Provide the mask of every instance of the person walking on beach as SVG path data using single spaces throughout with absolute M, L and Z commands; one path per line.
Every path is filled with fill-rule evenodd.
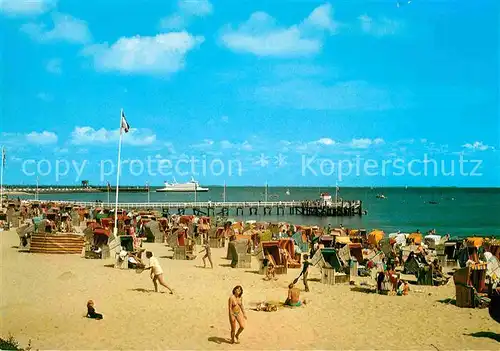
M 303 267 L 301 273 L 303 279 L 303 283 L 305 288 L 305 292 L 309 292 L 309 287 L 307 281 L 308 280 L 309 268 L 312 264 L 309 262 L 308 258 L 309 258 L 307 254 L 306 253 L 303 257 L 304 261 L 303 263 Z
M 158 292 L 158 286 L 157 281 L 163 286 L 167 288 L 169 290 L 170 294 L 173 294 L 173 290 L 165 283 L 163 276 L 163 271 L 156 257 L 153 257 L 153 253 L 151 251 L 147 251 L 146 256 L 149 260 L 149 266 L 144 269 L 147 270 L 151 270 L 151 271 L 150 275 L 154 285 L 155 291 L 156 292 Z
M 239 343 L 239 337 L 244 329 L 245 327 L 245 322 L 247 318 L 244 310 L 242 298 L 243 292 L 243 288 L 239 285 L 233 288 L 232 295 L 228 301 L 228 306 L 229 318 L 231 329 L 231 343 Z M 236 333 L 236 325 L 238 322 L 239 328 Z
M 203 246 L 203 250 L 199 252 L 202 253 L 204 250 L 205 254 L 202 259 L 203 261 L 203 268 L 206 268 L 206 261 L 204 260 L 208 259 L 209 262 L 212 269 L 213 269 L 213 265 L 211 257 L 211 249 L 209 243 L 205 243 Z

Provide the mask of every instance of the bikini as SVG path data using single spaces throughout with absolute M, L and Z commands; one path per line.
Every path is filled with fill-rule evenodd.
M 241 311 L 234 312 L 234 310 L 232 313 L 234 317 L 238 317 L 238 316 Z M 235 309 L 233 308 L 240 305 L 238 304 L 233 303 L 232 305 L 232 309 Z

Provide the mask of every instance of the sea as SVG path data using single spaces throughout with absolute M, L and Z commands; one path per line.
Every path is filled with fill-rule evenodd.
M 350 228 L 380 229 L 388 233 L 400 231 L 410 233 L 419 230 L 423 233 L 434 228 L 439 235 L 449 234 L 456 237 L 479 236 L 494 236 L 500 238 L 500 188 L 438 188 L 434 187 L 422 188 L 339 188 L 338 197 L 347 200 L 361 200 L 363 209 L 368 211 L 366 215 L 349 217 L 320 217 L 291 215 L 285 211 L 285 215 L 277 215 L 275 211 L 270 215 L 250 215 L 246 210 L 244 216 L 236 216 L 233 209 L 229 217 L 239 220 L 283 221 L 296 224 L 326 226 L 330 224 L 335 227 L 341 225 Z M 329 192 L 335 199 L 335 188 L 301 187 L 269 187 L 267 191 L 268 201 L 317 200 L 322 192 Z M 195 201 L 195 193 L 161 193 L 152 188 L 149 193 L 119 193 L 119 202 L 184 202 Z M 246 201 L 264 201 L 267 193 L 264 187 L 228 187 L 226 189 L 226 202 Z M 39 200 L 96 201 L 108 202 L 108 192 L 100 193 L 65 193 L 39 194 Z M 208 192 L 196 193 L 196 201 L 223 202 L 224 187 L 212 186 Z M 115 192 L 110 192 L 109 201 L 114 204 Z M 33 196 L 19 196 L 25 199 L 33 199 Z M 386 199 L 376 197 L 382 193 Z

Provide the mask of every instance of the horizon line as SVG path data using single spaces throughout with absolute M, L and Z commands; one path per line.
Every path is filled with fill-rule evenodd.
M 500 189 L 500 185 L 478 186 L 460 186 L 438 185 L 427 186 L 425 185 L 378 185 L 350 185 L 342 186 L 338 185 L 339 188 L 409 188 L 446 188 L 469 189 Z M 337 185 L 271 185 L 267 184 L 261 185 L 231 185 L 207 184 L 206 187 L 219 187 L 223 188 L 225 186 L 228 188 L 265 188 L 266 186 L 270 188 L 331 188 L 335 189 Z M 46 185 L 38 184 L 39 188 L 53 187 L 54 188 L 83 188 L 80 184 L 76 185 L 68 185 L 70 184 L 62 185 L 50 184 Z M 37 184 L 27 184 L 23 185 L 19 184 L 3 184 L 3 188 L 36 188 Z M 118 185 L 124 188 L 147 188 L 147 185 L 128 184 Z M 108 185 L 89 185 L 89 188 L 104 188 Z M 150 186 L 150 188 L 161 188 L 162 186 Z M 116 184 L 110 184 L 111 188 L 116 188 Z

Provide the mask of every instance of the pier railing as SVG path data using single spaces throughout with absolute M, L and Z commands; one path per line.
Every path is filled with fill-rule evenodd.
M 126 202 L 121 202 L 117 204 L 120 209 L 129 209 L 134 210 L 143 209 L 148 210 L 155 209 L 159 209 L 165 212 L 176 211 L 180 215 L 185 215 L 188 209 L 195 215 L 216 215 L 228 216 L 231 212 L 242 215 L 247 211 L 250 216 L 259 214 L 268 215 L 275 211 L 277 215 L 284 215 L 286 210 L 291 215 L 318 216 L 345 216 L 362 215 L 362 202 L 358 200 L 336 202 L 326 203 L 315 201 L 249 201 L 227 202 L 214 202 L 210 201 L 198 202 L 136 202 L 132 203 Z M 51 201 L 47 200 L 43 203 L 55 202 L 61 205 L 89 207 L 99 207 L 111 209 L 115 207 L 115 203 L 71 201 Z
M 350 201 L 333 203 L 326 205 L 313 203 L 306 201 L 280 201 L 266 202 L 262 201 L 232 202 L 212 202 L 208 201 L 209 202 L 139 202 L 135 203 L 121 202 L 117 203 L 119 208 L 128 208 L 132 209 L 139 208 L 194 208 L 199 207 L 208 208 L 234 208 L 257 207 L 297 207 L 307 204 L 308 207 L 340 207 L 356 201 Z M 98 202 L 66 201 L 55 200 L 53 201 L 46 200 L 45 202 L 56 202 L 60 204 L 64 204 L 76 206 L 89 207 L 95 206 L 107 208 L 114 208 L 116 203 Z

